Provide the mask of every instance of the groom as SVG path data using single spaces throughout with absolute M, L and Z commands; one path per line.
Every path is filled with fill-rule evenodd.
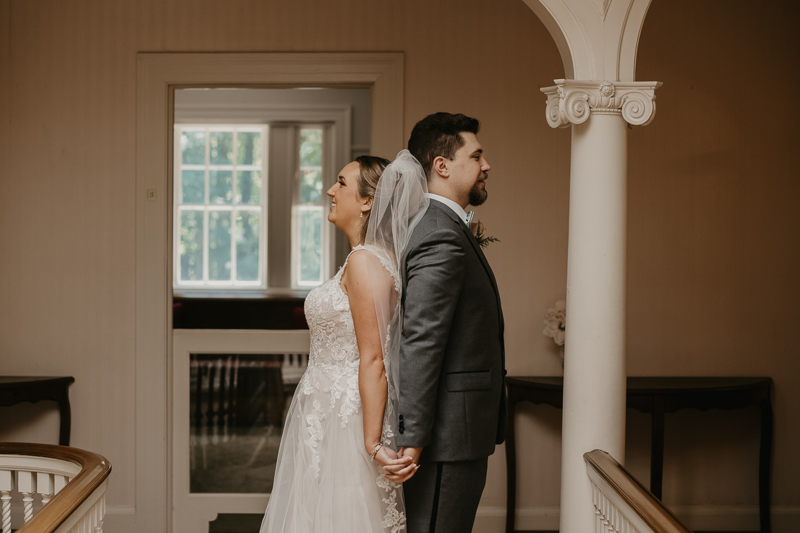
M 465 211 L 468 205 L 479 206 L 487 199 L 486 182 L 490 168 L 477 137 L 479 121 L 461 114 L 435 113 L 416 123 L 407 147 L 427 172 L 430 206 L 410 237 L 401 266 L 403 283 L 403 326 L 400 351 L 400 388 L 397 445 L 421 467 L 404 485 L 408 533 L 463 533 L 471 531 L 486 478 L 488 456 L 504 441 L 507 421 L 504 373 L 503 319 L 497 284 L 479 244 L 469 229 L 471 218 Z

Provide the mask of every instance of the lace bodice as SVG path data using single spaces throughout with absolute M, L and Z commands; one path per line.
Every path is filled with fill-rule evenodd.
M 359 355 L 352 316 L 347 295 L 343 292 L 340 283 L 347 261 L 336 275 L 310 292 L 305 301 L 304 309 L 310 332 L 310 350 L 308 367 L 298 387 L 306 396 L 316 391 L 322 391 L 330 394 L 329 406 L 315 406 L 315 412 L 320 419 L 327 417 L 329 411 L 335 411 L 341 421 L 342 427 L 346 426 L 350 416 L 358 412 L 361 403 L 358 388 Z
M 361 401 L 358 388 L 359 355 L 354 325 L 350 309 L 348 297 L 341 288 L 341 279 L 347 264 L 347 259 L 335 276 L 311 291 L 306 298 L 304 309 L 310 332 L 310 350 L 308 367 L 300 383 L 300 390 L 305 394 L 309 394 L 315 390 L 322 390 L 331 394 L 329 409 L 336 409 L 339 401 L 338 414 L 344 427 L 351 415 L 359 411 Z M 354 248 L 348 257 L 358 250 L 367 250 L 376 255 L 384 266 L 389 268 L 388 260 L 375 250 L 359 245 Z M 389 270 L 398 284 L 399 280 L 394 270 Z
M 335 367 L 340 367 L 358 363 L 359 357 L 353 321 L 350 311 L 348 296 L 343 292 L 340 283 L 345 266 L 343 266 L 334 277 L 312 290 L 307 296 L 304 307 L 306 317 L 310 330 L 310 347 L 309 366 L 320 366 L 331 370 Z
M 348 297 L 341 288 L 341 279 L 347 264 L 347 259 L 335 276 L 311 291 L 306 298 L 304 309 L 310 332 L 310 342 L 309 369 L 315 367 L 337 378 L 351 369 L 358 369 L 359 355 L 353 320 L 350 310 Z M 384 254 L 359 244 L 353 249 L 348 257 L 358 250 L 368 250 L 375 255 L 393 276 L 396 288 L 399 292 L 399 277 Z

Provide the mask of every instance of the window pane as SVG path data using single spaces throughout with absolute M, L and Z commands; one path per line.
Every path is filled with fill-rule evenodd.
M 319 202 L 322 197 L 322 174 L 320 169 L 303 169 L 301 172 L 300 195 L 300 202 Z
M 209 144 L 210 152 L 210 164 L 232 164 L 233 156 L 233 132 L 210 132 Z
M 204 171 L 200 170 L 183 170 L 181 176 L 181 186 L 182 190 L 181 203 L 204 203 L 205 181 Z
M 231 211 L 209 211 L 209 260 L 208 264 L 209 272 L 209 280 L 231 280 Z
M 305 129 L 301 130 L 301 141 L 300 152 L 301 166 L 322 166 L 322 128 L 315 129 Z
M 237 203 L 243 204 L 258 205 L 261 203 L 261 173 L 258 171 L 237 171 L 238 189 L 236 199 Z
M 181 280 L 186 281 L 202 281 L 203 277 L 203 211 L 197 210 L 186 210 L 181 212 L 180 223 L 180 258 Z
M 322 217 L 322 207 L 304 207 L 300 208 L 299 217 L 299 223 L 300 283 L 309 282 L 316 283 L 321 282 L 321 253 Z
M 260 222 L 260 211 L 238 211 L 236 219 L 237 272 L 237 280 L 242 281 L 257 281 L 259 277 L 259 244 Z
M 231 204 L 233 195 L 233 183 L 231 170 L 211 170 L 209 173 L 209 202 L 212 204 Z
M 201 131 L 184 131 L 181 136 L 182 164 L 205 164 L 205 132 Z
M 239 132 L 237 135 L 238 148 L 237 149 L 237 164 L 244 165 L 261 165 L 261 136 L 260 132 Z

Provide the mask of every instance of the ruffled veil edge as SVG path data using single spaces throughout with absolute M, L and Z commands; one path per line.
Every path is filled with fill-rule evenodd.
M 380 334 L 385 343 L 383 353 L 388 385 L 388 395 L 381 438 L 384 445 L 395 449 L 396 413 L 399 392 L 399 349 L 402 326 L 402 288 L 400 262 L 413 230 L 426 212 L 429 202 L 425 195 L 427 191 L 427 180 L 420 164 L 408 150 L 401 150 L 391 164 L 385 168 L 376 188 L 364 245 L 375 253 L 394 279 L 394 291 L 387 287 L 385 273 L 376 268 L 371 271 L 370 278 Z

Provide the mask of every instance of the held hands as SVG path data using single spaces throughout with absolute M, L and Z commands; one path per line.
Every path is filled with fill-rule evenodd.
M 374 457 L 374 461 L 381 465 L 386 473 L 383 477 L 392 482 L 401 483 L 406 481 L 414 475 L 419 467 L 418 463 L 412 460 L 410 456 L 399 455 L 388 447 L 381 447 Z
M 413 464 L 419 464 L 419 460 L 423 449 L 422 447 L 402 447 L 399 452 L 399 456 L 404 456 L 411 457 Z

